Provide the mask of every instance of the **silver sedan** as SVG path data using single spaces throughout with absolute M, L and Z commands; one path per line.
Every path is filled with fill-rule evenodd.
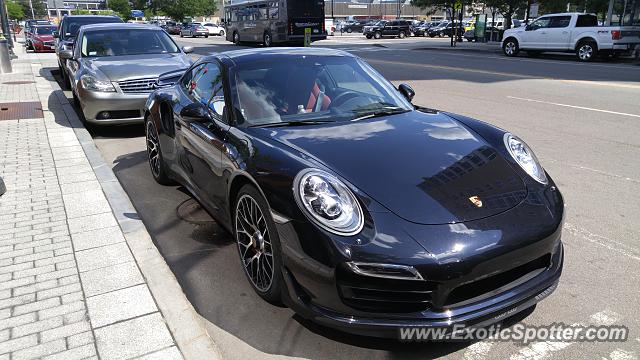
M 185 69 L 193 62 L 186 54 L 192 51 L 191 47 L 180 48 L 165 31 L 154 26 L 133 24 L 98 24 L 83 26 L 79 33 L 73 50 L 60 51 L 60 58 L 68 59 L 66 69 L 71 84 L 74 100 L 81 109 L 86 122 L 96 124 L 115 124 L 142 123 L 144 104 L 149 94 L 165 84 L 158 81 L 160 75 Z

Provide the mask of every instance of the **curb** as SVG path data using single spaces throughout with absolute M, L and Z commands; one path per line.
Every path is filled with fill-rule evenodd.
M 414 48 L 410 50 L 421 50 L 428 51 L 432 50 L 453 51 L 473 52 L 490 53 L 502 53 L 500 48 L 496 48 L 484 49 L 477 48 L 457 47 L 422 47 L 418 48 Z
M 46 71 L 46 78 L 49 82 L 72 127 L 77 138 L 99 182 L 136 262 L 169 329 L 177 345 L 185 359 L 209 359 L 216 360 L 222 358 L 219 350 L 206 331 L 203 318 L 197 313 L 183 292 L 176 278 L 153 242 L 142 221 L 136 216 L 130 216 L 137 212 L 113 171 L 103 159 L 91 136 L 85 128 L 50 71 Z

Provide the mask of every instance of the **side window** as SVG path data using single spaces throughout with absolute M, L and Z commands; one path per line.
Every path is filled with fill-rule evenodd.
M 268 15 L 270 19 L 278 19 L 279 17 L 279 15 L 278 2 L 276 1 L 269 3 L 269 11 Z
M 547 27 L 550 28 L 563 28 L 568 27 L 571 20 L 571 16 L 553 16 L 555 17 L 551 17 L 549 23 Z
M 538 19 L 532 23 L 530 24 L 530 28 L 533 30 L 544 28 L 547 28 L 549 24 L 550 20 L 550 18 L 548 17 L 544 17 Z
M 194 100 L 208 106 L 215 116 L 221 119 L 224 111 L 224 96 L 223 89 L 222 74 L 217 64 L 213 63 L 207 63 L 196 73 L 194 78 L 195 86 L 193 92 Z
M 576 26 L 577 27 L 597 27 L 598 25 L 597 17 L 593 15 L 579 15 L 577 19 Z

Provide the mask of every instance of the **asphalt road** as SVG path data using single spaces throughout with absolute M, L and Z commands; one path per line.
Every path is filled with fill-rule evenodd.
M 560 358 L 579 359 L 586 358 L 637 359 L 640 352 L 640 322 L 637 309 L 640 302 L 640 202 L 637 198 L 640 193 L 640 66 L 617 62 L 577 63 L 571 56 L 555 55 L 536 58 L 505 58 L 494 52 L 454 51 L 442 47 L 446 40 L 430 39 L 385 40 L 375 43 L 354 37 L 344 37 L 313 45 L 347 49 L 368 61 L 395 84 L 406 82 L 417 91 L 414 103 L 478 118 L 514 132 L 530 144 L 565 196 L 567 215 L 563 238 L 566 252 L 564 273 L 558 290 L 534 309 L 514 320 L 538 326 L 554 323 L 607 325 L 622 324 L 631 328 L 630 340 L 619 343 L 539 342 L 525 345 L 499 342 L 407 344 L 356 337 L 325 329 L 304 321 L 288 309 L 275 307 L 262 301 L 252 291 L 242 273 L 232 238 L 203 212 L 180 217 L 177 208 L 191 197 L 180 187 L 162 187 L 153 182 L 146 161 L 142 126 L 98 130 L 93 132 L 95 142 L 125 188 L 160 250 L 177 277 L 191 302 L 206 320 L 209 332 L 225 357 L 242 359 L 251 356 L 283 355 L 319 359 L 331 358 L 360 359 L 452 357 L 470 359 L 493 358 L 530 359 Z M 178 39 L 181 45 L 196 45 L 195 56 L 237 48 L 218 38 Z

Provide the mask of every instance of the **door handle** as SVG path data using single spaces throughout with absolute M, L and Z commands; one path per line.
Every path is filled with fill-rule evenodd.
M 219 144 L 222 142 L 212 134 L 210 132 L 208 129 L 200 124 L 196 123 L 190 123 L 189 128 L 199 137 L 209 143 L 214 145 Z

